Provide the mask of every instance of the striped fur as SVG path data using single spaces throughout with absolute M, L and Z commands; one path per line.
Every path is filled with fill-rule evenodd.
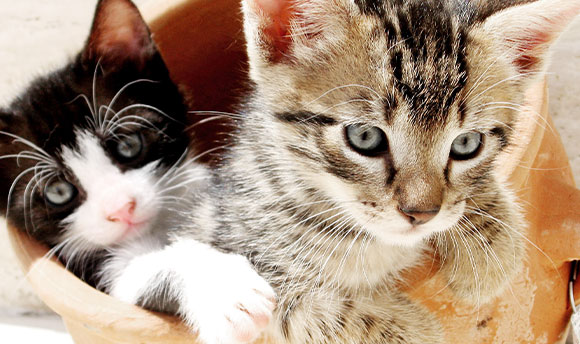
M 288 1 L 244 0 L 244 10 L 251 76 L 256 86 L 236 136 L 236 141 L 206 194 L 200 196 L 180 237 L 194 237 L 223 251 L 245 255 L 263 278 L 270 282 L 278 294 L 278 307 L 265 336 L 278 343 L 442 343 L 440 324 L 424 309 L 410 301 L 393 286 L 401 271 L 422 262 L 431 248 L 440 259 L 442 273 L 458 296 L 478 305 L 498 294 L 521 267 L 525 233 L 521 215 L 513 196 L 494 174 L 497 156 L 513 144 L 513 129 L 527 85 L 541 77 L 546 65 L 546 48 L 562 29 L 560 19 L 571 19 L 578 11 L 578 0 L 543 1 L 504 11 L 499 1 L 478 8 L 480 2 L 421 0 L 298 0 Z M 389 150 L 379 156 L 365 157 L 351 149 L 345 139 L 345 127 L 354 124 L 379 127 L 388 138 Z M 474 158 L 462 161 L 450 159 L 450 147 L 456 136 L 473 130 L 484 134 L 483 147 Z M 412 227 L 396 208 L 402 205 L 437 204 L 441 208 L 437 216 L 425 224 Z M 534 33 L 542 31 L 554 34 L 543 43 Z M 520 23 L 529 23 L 531 30 L 520 30 Z

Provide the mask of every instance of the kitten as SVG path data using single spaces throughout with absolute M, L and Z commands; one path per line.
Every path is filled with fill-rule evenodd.
M 53 252 L 78 276 L 121 299 L 150 308 L 182 314 L 187 318 L 197 314 L 197 308 L 158 306 L 163 297 L 126 300 L 122 285 L 115 282 L 142 278 L 146 274 L 126 275 L 123 271 L 135 261 L 143 261 L 151 252 L 163 252 L 172 234 L 171 230 L 184 217 L 179 213 L 187 208 L 189 195 L 201 190 L 207 182 L 205 168 L 186 158 L 189 143 L 186 120 L 187 108 L 163 61 L 137 8 L 128 0 L 101 0 L 98 4 L 91 32 L 85 47 L 75 59 L 63 68 L 37 80 L 7 109 L 0 111 L 0 210 L 11 224 L 51 247 Z M 219 252 L 201 243 L 192 241 L 185 252 L 177 258 L 176 269 L 185 265 L 193 289 L 200 291 L 191 296 L 191 303 L 208 302 L 214 306 L 207 318 L 218 317 L 223 320 L 222 327 L 198 328 L 202 335 L 212 331 L 219 333 L 206 336 L 247 336 L 236 329 L 255 325 L 258 330 L 267 324 L 274 304 L 274 292 L 243 257 Z M 171 270 L 163 259 L 149 264 Z M 207 290 L 220 289 L 229 297 L 221 297 Z M 152 285 L 150 293 L 160 292 Z
M 275 343 L 441 343 L 441 329 L 431 315 L 396 291 L 392 284 L 401 270 L 420 263 L 425 250 L 432 246 L 441 258 L 441 272 L 458 296 L 477 304 L 496 296 L 520 269 L 525 231 L 515 199 L 493 172 L 497 156 L 514 144 L 512 129 L 519 115 L 526 87 L 543 76 L 550 44 L 580 10 L 580 0 L 543 0 L 481 15 L 471 2 L 351 0 L 245 0 L 243 4 L 251 77 L 256 86 L 232 148 L 209 189 L 191 213 L 191 221 L 176 242 L 197 239 L 229 252 L 245 255 L 278 293 L 278 307 L 265 335 Z

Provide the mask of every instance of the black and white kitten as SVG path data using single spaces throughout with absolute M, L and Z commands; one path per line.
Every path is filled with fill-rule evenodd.
M 186 131 L 187 107 L 150 35 L 148 28 L 134 5 L 128 0 L 101 0 L 98 4 L 91 32 L 85 47 L 73 61 L 60 70 L 37 80 L 6 109 L 0 111 L 0 210 L 11 224 L 51 247 L 53 252 L 80 277 L 119 298 L 157 309 L 156 298 L 127 300 L 122 281 L 140 281 L 146 274 L 125 274 L 123 270 L 135 260 L 144 262 L 151 252 L 162 251 L 172 235 L 171 228 L 184 219 L 180 212 L 187 206 L 189 195 L 203 188 L 206 171 L 186 157 L 190 140 Z M 188 279 L 190 304 L 181 304 L 178 309 L 161 308 L 179 313 L 190 322 L 198 318 L 207 319 L 209 326 L 196 326 L 202 337 L 228 342 L 230 337 L 248 338 L 244 328 L 254 326 L 259 330 L 268 323 L 274 299 L 273 291 L 243 257 L 222 253 L 192 240 L 187 249 L 172 260 L 152 260 L 145 268 L 161 267 L 182 272 Z M 151 294 L 157 292 L 153 284 Z M 180 284 L 178 276 L 173 281 Z

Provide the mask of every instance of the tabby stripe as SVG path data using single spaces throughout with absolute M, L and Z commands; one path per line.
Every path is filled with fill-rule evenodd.
M 388 37 L 389 46 L 392 46 L 396 44 L 397 40 L 397 35 L 398 33 L 396 28 L 394 24 L 390 21 L 386 19 L 385 20 L 383 26 L 384 26 L 384 30 Z
M 389 93 L 382 99 L 384 107 L 385 115 L 385 119 L 387 123 L 387 124 L 391 125 L 394 119 L 395 109 L 396 109 L 398 105 L 398 101 L 396 97 L 393 93 Z
M 491 134 L 499 138 L 500 144 L 502 149 L 506 147 L 507 146 L 509 142 L 508 135 L 505 129 L 505 128 L 500 127 L 496 127 L 491 130 Z
M 357 5 L 362 13 L 366 15 L 372 15 L 380 17 L 384 17 L 385 13 L 384 4 L 384 0 L 355 0 L 356 5 Z
M 399 23 L 399 27 L 400 31 L 401 39 L 408 48 L 409 49 L 414 52 L 416 51 L 417 45 L 416 45 L 410 22 L 406 12 L 403 10 L 399 9 L 397 15 Z
M 393 53 L 391 57 L 390 64 L 393 71 L 394 76 L 397 81 L 401 81 L 403 77 L 403 73 L 402 64 L 403 56 L 402 52 L 398 51 L 394 53 Z
M 332 118 L 327 116 L 306 111 L 301 111 L 299 112 L 288 112 L 275 114 L 276 118 L 281 121 L 290 123 L 307 124 L 312 124 L 323 125 L 328 126 L 337 124 L 336 120 Z
M 391 186 L 394 181 L 396 175 L 398 171 L 393 167 L 393 163 L 391 159 L 386 163 L 391 165 L 387 167 L 388 171 L 388 176 L 386 182 L 386 186 L 389 187 Z

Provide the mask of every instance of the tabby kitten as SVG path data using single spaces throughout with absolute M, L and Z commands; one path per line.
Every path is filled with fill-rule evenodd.
M 180 243 L 180 247 L 188 247 L 171 265 L 162 259 L 148 263 L 143 270 L 157 266 L 184 272 L 182 277 L 190 281 L 190 303 L 208 303 L 212 305 L 211 313 L 200 314 L 197 307 L 182 304 L 176 309 L 157 305 L 163 297 L 153 285 L 141 293 L 150 292 L 150 298 L 126 299 L 123 281 L 140 281 L 146 273 L 128 274 L 135 261 L 143 262 L 153 253 L 161 255 L 188 202 L 189 195 L 201 190 L 206 183 L 206 170 L 186 157 L 189 143 L 186 120 L 187 108 L 163 61 L 137 8 L 128 0 L 101 0 L 98 4 L 91 32 L 85 47 L 75 59 L 63 68 L 34 82 L 9 108 L 0 111 L 0 212 L 11 224 L 51 247 L 53 252 L 78 276 L 121 299 L 152 308 L 181 314 L 186 320 L 195 317 L 224 319 L 221 328 L 215 328 L 218 321 L 212 322 L 210 329 L 198 328 L 202 334 L 216 332 L 245 337 L 245 332 L 237 330 L 254 324 L 259 330 L 268 322 L 274 303 L 273 291 L 243 257 L 219 252 L 199 242 Z M 216 294 L 212 290 L 221 290 L 227 297 Z M 172 282 L 181 283 L 177 276 Z
M 496 157 L 513 144 L 513 131 L 527 87 L 544 76 L 549 46 L 580 10 L 580 0 L 540 0 L 481 16 L 474 2 L 426 0 L 244 0 L 243 5 L 251 75 L 256 87 L 237 135 L 237 139 L 221 169 L 215 173 L 213 187 L 191 214 L 191 224 L 185 228 L 181 238 L 196 238 L 228 252 L 245 255 L 278 293 L 278 306 L 265 335 L 277 343 L 441 343 L 440 327 L 430 315 L 395 291 L 391 283 L 401 270 L 419 263 L 426 247 L 433 247 L 442 260 L 441 271 L 455 293 L 476 305 L 498 294 L 519 270 L 523 251 L 524 227 L 513 196 L 495 174 Z

